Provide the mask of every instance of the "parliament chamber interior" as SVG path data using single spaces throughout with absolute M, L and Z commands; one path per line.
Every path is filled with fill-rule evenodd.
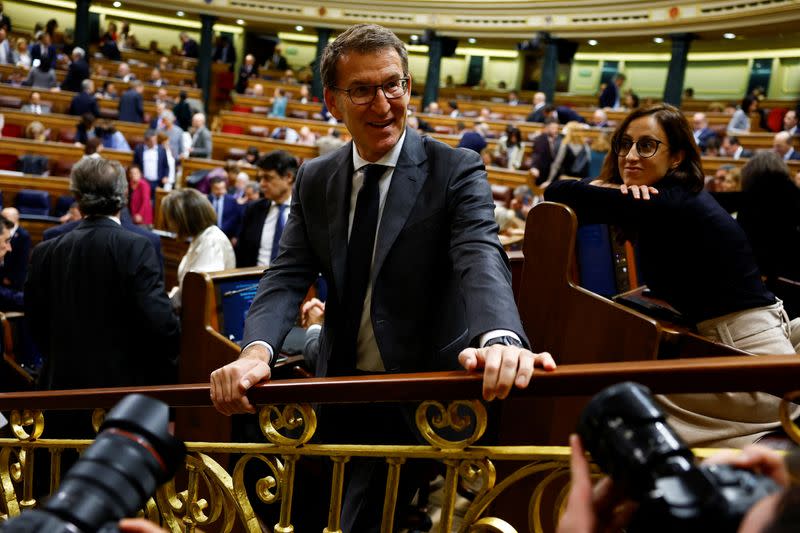
M 21 524 L 19 531 L 54 531 L 64 523 L 86 533 L 119 521 L 120 531 L 292 531 L 589 532 L 593 523 L 615 531 L 745 531 L 757 508 L 772 500 L 761 531 L 797 531 L 797 473 L 800 354 L 800 7 L 794 0 L 682 2 L 400 0 L 389 2 L 2 0 L 0 4 L 0 418 L 0 521 Z M 626 501 L 591 501 L 591 486 L 607 473 Z M 718 449 L 745 449 L 738 459 Z

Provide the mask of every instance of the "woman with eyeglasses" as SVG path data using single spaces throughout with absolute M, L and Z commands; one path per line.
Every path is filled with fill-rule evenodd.
M 602 223 L 617 224 L 638 247 L 638 267 L 653 295 L 666 301 L 694 324 L 701 335 L 753 354 L 796 354 L 800 344 L 800 320 L 789 321 L 781 302 L 765 287 L 746 236 L 735 220 L 703 189 L 704 179 L 700 157 L 690 126 L 681 112 L 668 104 L 635 110 L 627 116 L 614 133 L 611 140 L 612 150 L 606 158 L 599 179 L 594 181 L 558 180 L 545 190 L 545 199 L 566 204 L 575 210 L 581 224 Z M 727 394 L 674 395 L 661 399 L 676 428 L 692 446 L 742 446 L 780 427 L 778 412 L 779 399 L 765 394 Z

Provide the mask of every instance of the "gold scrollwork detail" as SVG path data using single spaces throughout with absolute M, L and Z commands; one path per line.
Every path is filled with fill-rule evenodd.
M 420 404 L 416 412 L 416 424 L 422 435 L 429 444 L 440 449 L 461 449 L 470 445 L 480 438 L 486 429 L 487 421 L 486 409 L 479 400 L 458 400 L 450 403 L 446 408 L 440 401 L 425 401 Z M 441 435 L 438 430 L 448 429 L 456 433 L 462 433 L 469 428 L 472 423 L 473 428 L 471 434 L 460 440 L 451 440 Z M 429 420 L 429 409 L 434 411 Z
M 44 428 L 44 416 L 41 410 L 26 410 L 21 411 L 15 410 L 11 412 L 10 423 L 13 431 L 17 438 L 23 441 L 34 441 L 42 435 Z M 29 432 L 24 429 L 32 426 L 33 430 Z
M 800 444 L 800 427 L 796 424 L 792 418 L 792 411 L 795 405 L 793 402 L 800 398 L 800 391 L 793 391 L 785 395 L 780 405 L 779 412 L 781 423 L 784 430 L 787 434 L 795 443 Z
M 270 504 L 280 501 L 281 485 L 284 474 L 284 467 L 280 460 L 276 457 L 268 457 L 263 455 L 251 454 L 247 454 L 238 461 L 234 469 L 233 481 L 234 494 L 238 502 L 246 502 L 250 506 L 244 481 L 244 469 L 247 463 L 253 459 L 257 459 L 266 465 L 271 470 L 272 474 L 259 479 L 256 483 L 256 496 L 265 503 Z
M 517 530 L 507 522 L 497 517 L 485 517 L 472 524 L 469 529 L 469 533 L 517 533 Z
M 19 515 L 21 511 L 19 502 L 15 488 L 15 483 L 21 482 L 23 469 L 22 464 L 25 458 L 25 450 L 18 451 L 10 447 L 3 447 L 0 451 L 0 483 L 2 486 L 2 503 L 5 513 L 9 519 Z
M 281 446 L 300 446 L 309 441 L 316 431 L 317 423 L 316 415 L 312 407 L 308 404 L 289 404 L 281 408 L 275 405 L 269 405 L 262 407 L 259 413 L 259 424 L 262 432 L 271 443 Z M 294 431 L 301 429 L 300 435 L 295 437 L 284 435 L 281 431 Z
M 106 414 L 106 410 L 101 408 L 97 408 L 93 410 L 91 420 L 93 429 L 97 434 L 105 419 Z
M 496 480 L 496 471 L 494 465 L 491 460 L 485 458 L 481 459 L 470 459 L 464 460 L 459 464 L 458 471 L 461 481 L 463 487 L 475 493 L 474 499 L 479 499 L 490 490 L 494 487 Z
M 167 483 L 157 491 L 156 500 L 166 527 L 173 532 L 193 531 L 197 528 L 209 529 L 209 524 L 213 524 L 212 530 L 226 533 L 231 531 L 235 523 L 237 514 L 246 531 L 259 532 L 260 526 L 248 502 L 239 502 L 234 494 L 232 478 L 218 463 L 205 454 L 197 453 L 186 457 L 185 465 L 188 474 L 187 489 L 179 493 L 175 492 L 174 481 Z

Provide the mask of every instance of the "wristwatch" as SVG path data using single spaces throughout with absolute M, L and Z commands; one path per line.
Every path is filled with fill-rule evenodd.
M 493 345 L 500 344 L 508 346 L 523 347 L 522 343 L 517 339 L 511 336 L 500 336 L 488 340 L 483 347 L 487 347 Z

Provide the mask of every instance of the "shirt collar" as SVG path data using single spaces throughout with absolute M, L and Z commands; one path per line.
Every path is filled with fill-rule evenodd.
M 119 217 L 110 215 L 105 218 L 107 218 L 115 222 L 116 224 L 121 225 L 121 222 Z
M 355 143 L 352 144 L 354 171 L 357 171 L 370 164 L 378 164 L 393 168 L 396 167 L 404 142 L 407 133 L 404 131 L 397 143 L 382 157 L 378 161 L 372 162 L 363 159 L 358 153 Z

